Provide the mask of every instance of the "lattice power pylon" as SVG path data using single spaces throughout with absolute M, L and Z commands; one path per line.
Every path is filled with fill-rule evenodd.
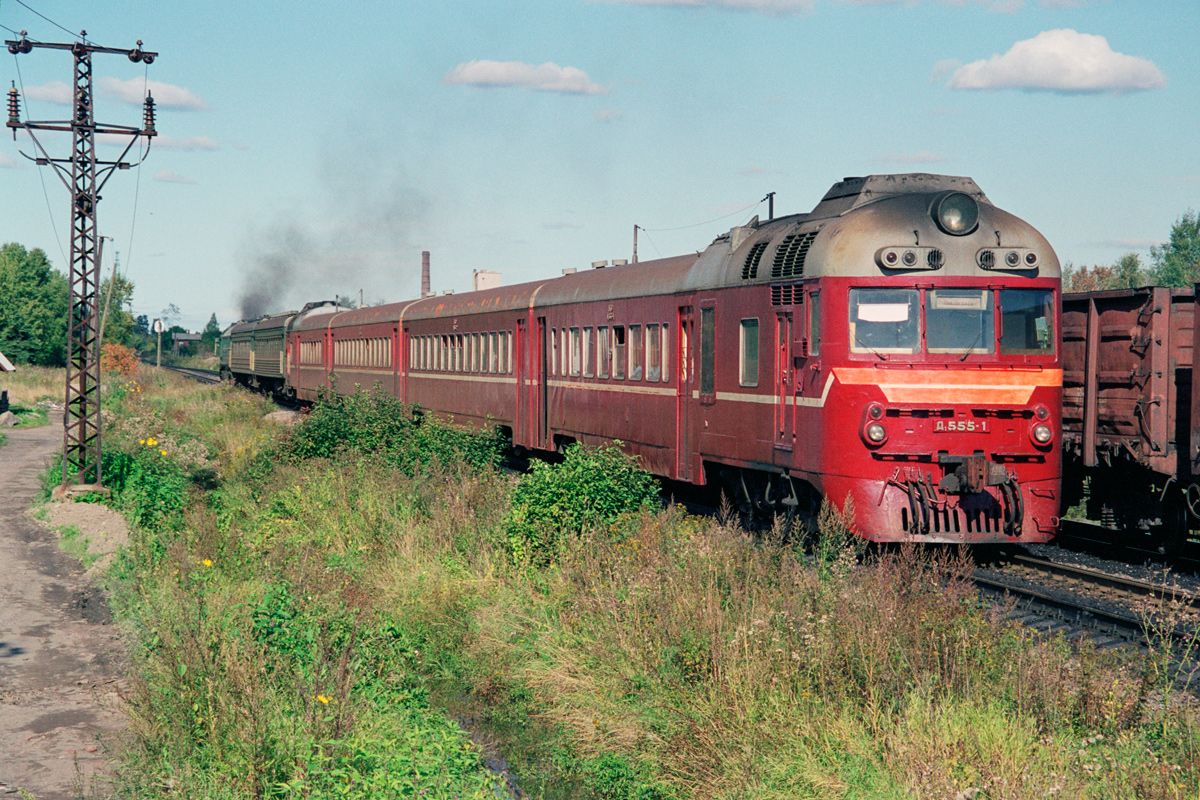
M 147 92 L 141 127 L 96 124 L 94 118 L 92 60 L 93 53 L 122 54 L 134 62 L 152 63 L 158 54 L 141 50 L 141 40 L 134 49 L 103 48 L 88 42 L 83 31 L 79 41 L 70 44 L 33 42 L 22 31 L 20 40 L 5 41 L 10 54 L 30 53 L 34 48 L 68 50 L 74 55 L 73 112 L 70 121 L 20 121 L 19 96 L 15 87 L 9 90 L 7 127 L 12 128 L 15 141 L 17 129 L 27 130 L 38 155 L 22 154 L 39 165 L 52 165 L 71 193 L 72 217 L 70 255 L 66 388 L 64 423 L 63 488 L 70 485 L 97 486 L 101 483 L 100 371 L 98 298 L 100 281 L 96 211 L 100 191 L 114 171 L 136 165 L 123 160 L 140 137 L 155 137 L 154 100 Z M 51 158 L 37 138 L 35 131 L 71 131 L 72 151 L 70 158 Z M 98 161 L 94 144 L 98 133 L 131 137 L 117 161 Z

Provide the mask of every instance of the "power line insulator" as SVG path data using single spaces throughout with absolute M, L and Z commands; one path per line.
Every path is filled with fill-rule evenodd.
M 8 93 L 8 125 L 13 127 L 20 125 L 19 114 L 19 96 L 14 83 Z
M 152 95 L 148 91 L 144 104 L 144 117 L 143 134 L 148 135 L 156 135 L 155 124 L 155 104 Z

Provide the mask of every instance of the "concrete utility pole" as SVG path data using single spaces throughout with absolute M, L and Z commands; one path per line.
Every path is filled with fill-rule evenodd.
M 23 30 L 19 39 L 4 42 L 10 54 L 28 54 L 35 48 L 71 51 L 74 58 L 73 115 L 68 121 L 20 121 L 20 100 L 15 85 L 8 92 L 8 127 L 12 129 L 15 141 L 18 128 L 27 131 L 38 155 L 21 154 L 40 166 L 52 165 L 71 193 L 72 227 L 70 254 L 67 359 L 64 429 L 63 490 L 71 485 L 100 486 L 101 480 L 100 386 L 98 316 L 99 261 L 96 210 L 100 190 L 115 171 L 136 165 L 123 160 L 140 137 L 148 140 L 156 135 L 153 98 L 147 93 L 144 104 L 142 128 L 99 124 L 94 121 L 92 62 L 93 53 L 125 55 L 133 63 L 152 64 L 158 53 L 142 51 L 140 39 L 134 49 L 103 48 L 87 41 L 85 30 L 75 43 L 46 43 L 30 41 Z M 51 158 L 36 136 L 34 131 L 59 131 L 72 133 L 72 155 L 68 158 Z M 98 161 L 94 143 L 97 134 L 130 136 L 129 143 L 116 161 Z

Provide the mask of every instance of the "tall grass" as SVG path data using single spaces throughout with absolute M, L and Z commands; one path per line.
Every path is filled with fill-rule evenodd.
M 973 596 L 965 554 L 909 548 L 864 555 L 843 514 L 825 508 L 817 545 L 807 550 L 678 510 L 617 505 L 581 524 L 573 514 L 539 517 L 530 535 L 530 507 L 567 507 L 563 487 L 584 492 L 601 461 L 542 468 L 514 498 L 516 479 L 494 469 L 495 439 L 462 433 L 383 398 L 361 395 L 320 405 L 292 434 L 266 425 L 261 401 L 235 390 L 188 388 L 166 381 L 127 394 L 112 407 L 112 441 L 131 457 L 176 465 L 183 504 L 171 514 L 139 518 L 131 548 L 114 572 L 121 614 L 138 640 L 133 742 L 124 755 L 123 791 L 130 796 L 247 797 L 493 796 L 496 778 L 480 767 L 486 750 L 504 754 L 530 796 L 588 798 L 1004 797 L 1159 798 L 1193 796 L 1200 775 L 1194 705 L 1143 659 L 1034 635 Z M 513 542 L 552 542 L 530 559 Z
M 0 389 L 7 390 L 11 403 L 32 406 L 43 401 L 60 403 L 64 401 L 65 393 L 65 368 L 41 367 L 20 364 L 14 372 L 0 374 Z

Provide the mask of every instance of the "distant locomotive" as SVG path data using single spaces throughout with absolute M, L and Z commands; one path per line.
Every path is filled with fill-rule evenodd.
M 1054 536 L 1059 515 L 1061 466 L 1060 267 L 1053 249 L 1032 226 L 991 204 L 971 178 L 910 174 L 848 178 L 834 185 L 811 213 L 751 222 L 719 237 L 702 253 L 582 272 L 514 286 L 352 310 L 326 304 L 231 326 L 222 339 L 222 369 L 239 381 L 310 401 L 324 388 L 375 387 L 468 425 L 501 427 L 515 446 L 539 452 L 617 440 L 653 474 L 696 484 L 719 483 L 745 514 L 793 513 L 811 525 L 823 497 L 842 509 L 852 505 L 854 529 L 871 541 L 1041 542 Z

